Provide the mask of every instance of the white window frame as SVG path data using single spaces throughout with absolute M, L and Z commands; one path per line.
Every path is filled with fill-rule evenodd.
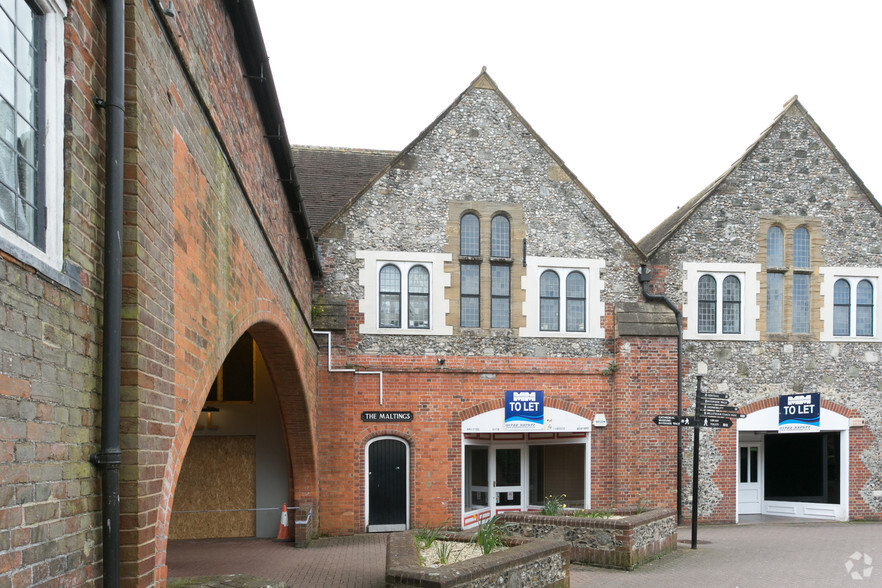
M 822 279 L 820 292 L 822 301 L 821 310 L 821 319 L 823 327 L 819 338 L 823 341 L 838 341 L 875 342 L 882 341 L 882 331 L 878 322 L 882 319 L 882 310 L 880 310 L 880 297 L 879 288 L 882 283 L 882 268 L 840 267 L 822 267 L 818 269 Z M 833 335 L 834 299 L 834 285 L 840 279 L 845 279 L 850 284 L 850 332 L 855 333 L 856 305 L 856 296 L 857 284 L 862 280 L 868 280 L 873 285 L 873 336 L 859 336 L 852 334 L 845 336 L 839 336 Z
M 526 272 L 522 279 L 522 288 L 525 292 L 525 301 L 523 305 L 523 313 L 526 318 L 526 326 L 519 329 L 520 337 L 591 338 L 605 338 L 605 330 L 601 327 L 605 308 L 601 301 L 601 293 L 606 284 L 600 277 L 600 270 L 605 267 L 605 261 L 601 259 L 546 257 L 526 256 Z M 586 331 L 566 331 L 566 279 L 569 274 L 575 271 L 582 273 L 586 281 Z M 560 279 L 560 317 L 558 329 L 554 331 L 540 330 L 540 277 L 547 270 L 555 271 Z
M 64 117 L 64 20 L 67 15 L 66 3 L 55 0 L 34 0 L 43 13 L 45 51 L 44 76 L 38 91 L 42 93 L 43 115 L 40 121 L 41 142 L 45 145 L 40 161 L 43 166 L 38 181 L 43 184 L 43 190 L 46 222 L 45 231 L 45 249 L 42 249 L 0 224 L 0 248 L 27 264 L 65 284 L 70 281 L 60 274 L 63 270 L 63 235 L 64 195 L 63 179 L 64 157 L 63 149 Z
M 725 340 L 756 341 L 760 339 L 760 334 L 756 326 L 760 311 L 760 307 L 757 301 L 759 290 L 759 281 L 758 276 L 762 269 L 761 264 L 751 263 L 696 263 L 688 262 L 683 264 L 684 279 L 683 288 L 684 295 L 683 308 L 683 315 L 686 319 L 686 326 L 683 331 L 683 339 L 700 340 Z M 717 282 L 717 333 L 698 333 L 698 280 L 706 274 L 712 275 Z M 730 275 L 735 276 L 741 283 L 741 325 L 739 333 L 722 333 L 722 292 L 723 280 Z
M 446 325 L 446 315 L 449 311 L 449 302 L 444 295 L 445 288 L 450 286 L 450 275 L 443 270 L 445 262 L 450 262 L 453 257 L 449 254 L 437 254 L 413 252 L 383 251 L 371 251 L 357 250 L 356 258 L 364 260 L 364 265 L 359 271 L 359 284 L 364 290 L 364 296 L 359 302 L 359 311 L 364 315 L 364 323 L 359 326 L 359 332 L 363 334 L 406 335 L 453 335 L 453 328 Z M 379 273 L 384 265 L 396 265 L 401 273 L 401 327 L 379 327 Z M 408 271 L 416 265 L 423 265 L 429 272 L 430 285 L 429 292 L 429 314 L 430 328 L 408 328 Z

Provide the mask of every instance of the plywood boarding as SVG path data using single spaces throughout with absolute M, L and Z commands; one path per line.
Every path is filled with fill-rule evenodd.
M 190 539 L 236 537 L 252 537 L 256 535 L 256 523 L 254 510 L 256 503 L 256 440 L 254 436 L 197 436 L 192 439 L 185 457 L 175 492 L 169 531 L 169 539 Z M 209 510 L 225 512 L 188 512 Z

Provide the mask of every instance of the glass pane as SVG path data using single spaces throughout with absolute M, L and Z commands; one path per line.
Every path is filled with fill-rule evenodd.
M 460 255 L 465 256 L 480 256 L 480 229 L 478 217 L 473 214 L 466 214 L 461 218 L 460 233 Z
M 396 266 L 390 265 L 385 265 L 380 272 L 380 292 L 391 293 L 400 293 L 400 272 Z
M 559 297 L 559 278 L 555 272 L 547 270 L 540 276 L 540 297 L 552 297 L 556 298 Z
M 14 88 L 15 72 L 13 64 L 7 58 L 0 55 L 0 96 L 5 97 L 11 104 L 14 100 Z
M 723 302 L 722 314 L 722 332 L 726 334 L 736 334 L 741 332 L 740 327 L 741 314 L 740 313 L 740 302 Z
M 740 483 L 746 483 L 748 480 L 748 447 L 741 447 L 739 451 L 740 457 L 739 470 L 739 479 Z
M 408 290 L 412 293 L 425 294 L 429 294 L 429 272 L 424 266 L 414 266 L 409 272 L 408 278 L 409 282 Z
M 874 305 L 873 296 L 873 285 L 867 280 L 861 280 L 858 284 L 856 290 L 856 336 L 873 336 L 873 309 Z
M 0 141 L 0 181 L 8 187 L 16 190 L 18 189 L 17 172 L 17 164 L 18 158 L 11 148 Z
M 781 267 L 784 265 L 783 246 L 783 231 L 778 227 L 771 227 L 767 233 L 767 266 L 774 267 Z
M 35 194 L 36 190 L 35 179 L 35 170 L 21 158 L 18 158 L 18 167 L 19 193 L 27 202 L 33 205 L 35 204 Z
M 8 57 L 12 62 L 14 59 L 14 49 L 15 31 L 13 23 L 7 15 L 0 12 L 0 52 Z
M 756 483 L 758 480 L 758 447 L 750 447 L 750 472 L 749 481 L 752 483 Z
M 740 302 L 741 298 L 740 281 L 736 276 L 727 276 L 723 282 L 723 302 Z
M 18 114 L 24 117 L 27 121 L 32 122 L 35 120 L 35 111 L 36 103 L 34 95 L 34 89 L 30 84 L 21 74 L 16 74 L 16 99 L 15 108 Z
M 521 450 L 518 448 L 510 449 L 496 449 L 496 486 L 518 486 L 521 482 Z
M 385 294 L 381 293 L 379 297 L 380 309 L 380 313 L 379 317 L 380 327 L 387 328 L 400 328 L 400 294 Z
M 568 299 L 566 305 L 566 324 L 568 332 L 585 332 L 586 328 L 585 323 L 585 299 Z
M 461 264 L 460 268 L 461 270 L 461 293 L 464 295 L 478 295 L 480 292 L 480 286 L 479 282 L 480 278 L 480 266 L 476 264 Z
M 15 145 L 15 123 L 16 117 L 13 109 L 11 105 L 1 98 L 0 99 L 0 138 L 4 142 L 10 145 Z
M 540 298 L 540 330 L 545 331 L 559 331 L 559 315 L 560 309 L 559 300 L 555 298 Z
M 15 213 L 16 199 L 13 193 L 7 188 L 0 185 L 0 222 L 11 229 L 15 229 Z
M 24 0 L 17 0 L 17 12 L 16 19 L 17 25 L 25 35 L 25 38 L 29 40 L 34 38 L 34 27 L 36 23 L 33 10 Z
M 810 257 L 809 247 L 810 243 L 808 229 L 801 227 L 795 230 L 793 234 L 793 245 L 794 267 L 806 268 L 810 266 L 809 255 Z
M 700 301 L 698 304 L 698 333 L 716 333 L 716 302 L 706 302 Z
M 410 294 L 408 300 L 408 324 L 409 328 L 420 328 L 429 329 L 429 296 L 422 294 Z
M 793 296 L 792 319 L 792 333 L 809 333 L 809 315 L 810 311 L 809 302 L 809 298 L 810 276 L 806 274 L 795 274 L 793 277 Z
M 783 274 L 777 273 L 769 273 L 767 276 L 767 295 L 766 332 L 779 333 L 782 331 L 783 288 Z
M 17 117 L 17 129 L 16 148 L 21 155 L 30 163 L 35 166 L 36 162 L 35 158 L 36 154 L 36 133 L 35 129 L 25 122 L 21 117 Z
M 858 305 L 873 305 L 873 285 L 867 280 L 861 280 L 858 284 L 856 290 L 856 300 Z
M 33 82 L 35 78 L 34 74 L 36 70 L 34 65 L 36 64 L 34 50 L 26 37 L 20 32 L 18 32 L 16 46 L 16 65 L 18 69 L 29 81 Z
M 509 221 L 505 216 L 497 215 L 491 220 L 491 256 L 498 257 L 510 257 L 510 225 Z
M 15 0 L 0 0 L 0 6 L 6 13 L 10 15 L 10 17 L 14 16 L 15 8 Z
M 478 297 L 462 297 L 460 303 L 460 315 L 461 313 L 460 323 L 462 327 L 480 327 L 480 301 Z
M 19 199 L 18 202 L 18 210 L 16 216 L 16 232 L 32 243 L 35 239 L 34 229 L 36 224 L 36 211 L 33 206 Z
M 844 306 L 839 305 L 834 306 L 833 325 L 833 334 L 836 336 L 850 336 L 850 310 L 849 306 Z
M 714 277 L 709 275 L 703 275 L 698 282 L 698 301 L 708 301 L 706 302 L 716 301 L 716 281 Z
M 466 446 L 465 454 L 466 486 L 468 490 L 467 495 L 467 505 L 466 510 L 474 510 L 479 508 L 488 506 L 488 461 L 489 449 L 485 447 Z
M 834 304 L 839 305 L 846 305 L 850 304 L 850 285 L 847 280 L 839 279 L 834 285 Z
M 503 265 L 491 265 L 491 294 L 494 296 L 508 296 L 510 289 L 510 267 Z
M 568 298 L 585 298 L 585 277 L 579 272 L 572 272 L 567 276 L 566 283 L 566 294 Z
M 544 465 L 542 473 L 544 480 L 544 492 L 546 496 L 551 495 L 557 496 L 565 495 L 564 503 L 570 508 L 583 508 L 585 504 L 585 444 L 565 444 L 563 445 L 546 445 L 544 452 Z
M 495 297 L 491 299 L 491 328 L 510 328 L 510 302 L 508 298 L 501 298 Z

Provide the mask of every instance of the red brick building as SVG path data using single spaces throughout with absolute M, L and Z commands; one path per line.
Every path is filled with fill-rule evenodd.
M 629 506 L 640 502 L 669 507 L 676 505 L 676 433 L 651 425 L 654 414 L 676 412 L 677 329 L 669 309 L 641 301 L 637 269 L 644 259 L 639 250 L 513 107 L 484 72 L 426 129 L 399 154 L 336 151 L 340 172 L 372 163 L 377 173 L 354 197 L 341 186 L 317 181 L 316 161 L 330 154 L 294 149 L 306 191 L 317 190 L 324 208 L 337 197 L 339 210 L 315 218 L 328 218 L 317 232 L 325 278 L 316 285 L 314 325 L 331 349 L 319 375 L 320 517 L 322 530 L 331 534 L 396 529 L 425 524 L 470 527 L 500 511 L 538 509 L 547 495 L 566 494 L 569 507 Z M 516 407 L 536 409 L 534 415 L 509 414 Z

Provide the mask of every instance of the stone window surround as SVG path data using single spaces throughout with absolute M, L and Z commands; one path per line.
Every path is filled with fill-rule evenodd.
M 758 277 L 762 269 L 759 263 L 717 263 L 683 262 L 684 277 L 683 290 L 685 294 L 682 313 L 687 322 L 682 332 L 684 339 L 697 340 L 722 340 L 755 341 L 760 340 L 760 332 L 757 328 L 757 321 L 760 315 L 759 295 L 760 291 L 760 281 Z M 741 281 L 741 333 L 698 333 L 698 309 L 697 298 L 699 277 L 709 274 L 716 278 L 719 289 L 725 276 L 733 275 Z M 718 305 L 721 305 L 721 297 L 718 295 Z M 718 310 L 718 321 L 722 318 Z
M 821 326 L 819 322 L 821 309 L 820 280 L 815 276 L 817 268 L 824 264 L 821 252 L 825 241 L 820 218 L 814 217 L 788 216 L 760 217 L 756 238 L 758 247 L 757 262 L 763 266 L 759 276 L 760 286 L 760 310 L 758 326 L 762 340 L 779 341 L 804 341 L 819 340 Z M 794 273 L 809 275 L 809 331 L 805 333 L 792 333 L 793 277 Z M 766 332 L 766 317 L 767 277 L 768 273 L 779 273 L 783 275 L 782 332 Z M 782 230 L 784 238 L 784 267 L 766 267 L 766 240 L 768 231 L 771 226 L 778 226 Z M 809 267 L 799 268 L 793 266 L 793 236 L 796 229 L 801 227 L 807 229 L 809 234 Z
M 67 285 L 69 281 L 64 275 L 63 243 L 64 191 L 63 181 L 64 81 L 64 20 L 68 14 L 66 4 L 57 0 L 35 0 L 35 4 L 43 11 L 44 71 L 39 89 L 41 93 L 42 115 L 39 120 L 41 137 L 41 143 L 45 146 L 40 158 L 42 169 L 38 180 L 42 185 L 43 204 L 45 208 L 45 243 L 42 249 L 0 224 L 0 248 L 58 282 Z
M 601 300 L 601 293 L 606 284 L 600 277 L 600 270 L 605 267 L 605 261 L 601 259 L 546 257 L 526 256 L 526 274 L 522 279 L 522 288 L 527 296 L 523 304 L 523 313 L 526 317 L 526 325 L 519 330 L 519 336 L 524 337 L 587 338 L 605 338 L 605 331 L 601 324 L 605 308 Z M 562 302 L 559 329 L 555 331 L 540 331 L 539 326 L 539 293 L 540 277 L 545 270 L 555 271 L 561 280 L 561 298 Z M 573 271 L 580 271 L 586 279 L 586 331 L 566 331 L 565 298 L 565 289 L 566 277 Z
M 880 308 L 880 295 L 879 288 L 882 283 L 882 268 L 848 267 L 820 267 L 819 272 L 821 277 L 820 292 L 822 303 L 820 310 L 820 319 L 823 324 L 819 340 L 828 341 L 882 342 L 882 329 L 880 329 L 880 320 L 882 320 L 882 308 Z M 833 336 L 833 330 L 834 298 L 833 294 L 835 282 L 839 279 L 846 279 L 851 284 L 851 297 L 850 310 L 852 314 L 850 329 L 854 332 L 854 320 L 856 285 L 862 279 L 868 280 L 873 286 L 873 336 Z
M 408 335 L 453 335 L 453 329 L 444 322 L 449 309 L 449 303 L 444 296 L 445 288 L 450 286 L 450 275 L 444 271 L 444 264 L 452 259 L 449 254 L 389 251 L 374 251 L 356 250 L 356 258 L 364 260 L 364 265 L 359 271 L 359 285 L 364 288 L 364 296 L 359 302 L 359 311 L 364 315 L 364 322 L 358 326 L 361 334 Z M 407 293 L 406 285 L 402 287 L 402 326 L 394 328 L 382 328 L 378 327 L 379 313 L 379 273 L 381 268 L 388 264 L 396 265 L 405 277 L 410 268 L 416 265 L 422 265 L 428 269 L 430 279 L 429 306 L 430 328 L 408 328 L 406 315 Z M 401 283 L 406 284 L 404 277 Z
M 521 311 L 524 300 L 524 291 L 516 286 L 524 274 L 525 269 L 521 260 L 522 243 L 526 235 L 523 208 L 520 204 L 501 202 L 462 200 L 449 200 L 448 205 L 447 244 L 442 251 L 450 255 L 449 262 L 445 264 L 445 270 L 449 275 L 449 285 L 444 292 L 451 312 L 447 317 L 447 323 L 457 335 L 461 332 L 478 333 L 488 335 L 495 332 L 514 332 L 525 325 L 526 320 Z M 460 267 L 461 263 L 474 263 L 480 265 L 480 327 L 460 327 Z M 504 264 L 510 266 L 510 328 L 490 328 L 491 315 L 491 265 Z M 459 253 L 460 241 L 460 220 L 467 213 L 476 214 L 480 223 L 480 256 L 461 257 Z M 501 214 L 509 219 L 510 257 L 506 258 L 491 257 L 491 220 Z

